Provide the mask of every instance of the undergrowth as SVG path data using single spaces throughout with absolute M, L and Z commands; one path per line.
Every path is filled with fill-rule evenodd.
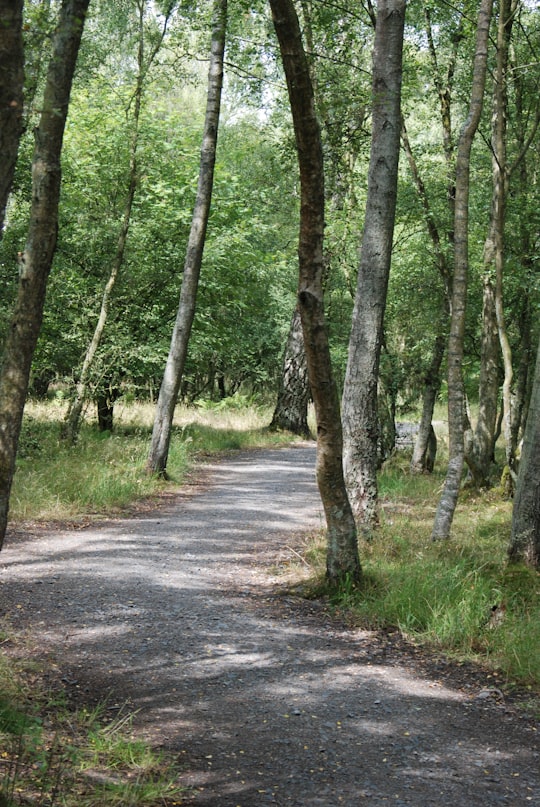
M 11 807 L 31 804 L 37 807 L 121 807 L 171 807 L 182 803 L 182 791 L 177 782 L 177 770 L 172 760 L 131 736 L 129 715 L 117 716 L 113 721 L 107 720 L 105 708 L 70 710 L 60 696 L 45 692 L 39 685 L 39 675 L 0 656 L 0 807 Z
M 392 457 L 380 474 L 381 524 L 371 540 L 359 542 L 364 581 L 359 588 L 344 587 L 338 592 L 327 592 L 324 584 L 325 546 L 323 536 L 315 537 L 303 554 L 303 560 L 310 565 L 312 577 L 305 587 L 313 596 L 326 591 L 335 607 L 346 610 L 355 624 L 369 629 L 398 630 L 407 637 L 459 658 L 477 661 L 499 671 L 502 677 L 540 692 L 540 574 L 526 565 L 508 565 L 506 553 L 509 538 L 512 503 L 504 499 L 498 489 L 480 493 L 465 490 L 460 497 L 451 539 L 434 543 L 431 539 L 431 529 L 443 477 L 441 468 L 432 475 L 411 475 L 408 470 L 409 456 L 404 452 Z

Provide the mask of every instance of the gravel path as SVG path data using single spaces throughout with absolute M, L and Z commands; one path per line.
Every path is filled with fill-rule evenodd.
M 305 444 L 294 448 L 241 453 L 205 466 L 204 483 L 149 513 L 74 530 L 37 532 L 33 535 L 11 535 L 0 557 L 0 604 L 15 630 L 31 641 L 37 657 L 49 659 L 74 701 L 96 702 L 108 696 L 111 710 L 126 701 L 136 711 L 134 728 L 153 742 L 179 754 L 183 784 L 190 788 L 184 804 L 220 807 L 391 805 L 413 807 L 460 805 L 540 805 L 540 761 L 537 726 L 504 701 L 485 673 L 460 674 L 441 659 L 426 660 L 395 638 L 345 628 L 328 615 L 323 604 L 300 601 L 279 589 L 279 567 L 292 557 L 303 536 L 323 525 L 314 479 L 315 447 Z

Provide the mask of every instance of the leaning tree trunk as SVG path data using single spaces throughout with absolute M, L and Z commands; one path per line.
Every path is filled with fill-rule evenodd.
M 78 438 L 83 410 L 89 393 L 91 371 L 107 324 L 113 291 L 124 262 L 124 257 L 139 174 L 138 151 L 140 128 L 140 118 L 145 78 L 158 53 L 166 33 L 170 12 L 166 17 L 160 36 L 151 51 L 147 60 L 145 60 L 145 46 L 144 25 L 145 3 L 141 2 L 138 6 L 139 15 L 138 27 L 137 75 L 134 95 L 133 128 L 129 150 L 129 161 L 128 184 L 121 225 L 118 234 L 116 248 L 109 276 L 103 292 L 99 316 L 91 339 L 87 347 L 74 396 L 69 406 L 62 434 L 67 441 L 74 444 Z
M 287 83 L 294 128 L 300 175 L 301 195 L 299 249 L 299 274 L 298 303 L 301 315 L 309 378 L 317 419 L 317 480 L 327 522 L 327 579 L 332 586 L 348 581 L 358 583 L 362 577 L 358 553 L 356 526 L 343 479 L 342 452 L 342 437 L 337 390 L 333 378 L 323 301 L 323 243 L 325 206 L 323 161 L 320 129 L 316 114 L 308 62 L 304 51 L 298 18 L 292 0 L 269 0 Z
M 464 462 L 465 398 L 462 370 L 468 273 L 468 228 L 470 172 L 470 157 L 473 140 L 478 127 L 482 110 L 486 75 L 489 32 L 493 0 L 481 0 L 478 20 L 470 106 L 469 113 L 459 138 L 456 163 L 455 219 L 454 234 L 454 270 L 450 330 L 448 345 L 448 408 L 449 462 L 444 486 L 438 505 L 432 533 L 433 540 L 445 539 L 449 537 L 459 492 Z
M 277 401 L 270 426 L 271 431 L 282 429 L 306 438 L 311 436 L 307 420 L 310 391 L 300 311 L 296 305 L 291 322 L 284 356 Z
M 174 412 L 181 383 L 195 311 L 197 293 L 212 195 L 222 89 L 227 18 L 227 0 L 214 0 L 210 63 L 208 77 L 207 100 L 197 193 L 193 213 L 185 260 L 178 310 L 157 404 L 147 467 L 149 473 L 165 476 L 170 444 Z
M 533 387 L 523 442 L 523 447 L 516 487 L 513 510 L 511 539 L 509 554 L 511 560 L 525 559 L 528 564 L 540 569 L 540 343 L 539 341 Z
M 508 493 L 512 492 L 516 477 L 516 456 L 517 442 L 515 438 L 516 431 L 514 427 L 515 413 L 512 396 L 513 373 L 512 352 L 505 321 L 503 287 L 504 265 L 504 234 L 509 171 L 507 156 L 507 117 L 508 113 L 507 76 L 510 41 L 518 0 L 500 0 L 497 39 L 497 58 L 493 110 L 492 153 L 493 192 L 492 210 L 493 228 L 492 251 L 496 278 L 495 301 L 496 318 L 500 345 L 503 360 L 504 376 L 502 391 L 503 413 L 502 429 L 505 441 L 506 466 L 509 472 L 507 477 Z
M 20 137 L 22 132 L 24 65 L 24 57 L 22 33 L 23 0 L 0 0 L 0 175 L 0 240 L 2 237 L 6 206 L 11 188 L 17 157 Z
M 57 241 L 58 208 L 61 180 L 60 156 L 72 82 L 89 0 L 64 0 L 53 40 L 53 50 L 47 75 L 40 119 L 35 135 L 35 146 L 32 167 L 32 197 L 27 242 L 19 260 L 20 279 L 17 299 L 6 339 L 0 376 L 0 548 L 5 535 L 11 487 L 15 466 L 16 455 L 32 359 L 41 326 L 47 282 Z
M 373 62 L 371 155 L 368 177 L 368 191 L 361 253 L 342 403 L 342 416 L 344 440 L 344 469 L 347 488 L 355 516 L 368 532 L 377 522 L 377 454 L 378 432 L 377 401 L 378 375 L 395 216 L 401 123 L 400 111 L 403 37 L 406 3 L 402 0 L 385 0 L 378 3 Z

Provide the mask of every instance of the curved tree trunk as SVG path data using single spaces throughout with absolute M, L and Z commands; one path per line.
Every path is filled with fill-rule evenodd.
M 433 540 L 445 539 L 449 536 L 459 492 L 464 462 L 465 399 L 462 371 L 468 274 L 468 229 L 470 170 L 470 155 L 473 141 L 480 119 L 483 104 L 486 74 L 489 33 L 493 0 L 481 0 L 478 20 L 470 107 L 468 116 L 459 138 L 456 165 L 456 185 L 454 238 L 455 252 L 450 331 L 448 343 L 448 405 L 449 461 L 444 487 L 438 505 L 432 533 Z
M 377 522 L 377 455 L 378 433 L 377 402 L 378 373 L 383 333 L 383 323 L 390 266 L 395 214 L 401 123 L 400 101 L 401 97 L 402 54 L 405 8 L 405 0 L 386 0 L 378 3 L 373 62 L 372 111 L 372 136 L 365 221 L 342 402 L 342 415 L 344 442 L 344 471 L 347 488 L 355 516 L 368 532 Z
M 298 302 L 302 323 L 309 378 L 317 418 L 317 480 L 327 522 L 327 580 L 334 586 L 348 580 L 357 584 L 362 577 L 358 553 L 356 527 L 343 479 L 341 426 L 337 391 L 333 377 L 323 303 L 323 288 L 324 176 L 320 130 L 315 110 L 311 80 L 297 16 L 292 0 L 269 0 L 287 82 L 295 134 L 301 185 L 301 202 L 299 248 L 299 277 Z
M 306 438 L 311 437 L 307 419 L 310 391 L 300 311 L 296 305 L 291 322 L 284 356 L 277 401 L 270 426 L 271 431 L 282 429 Z
M 41 326 L 47 282 L 57 241 L 58 208 L 61 180 L 60 157 L 73 77 L 89 0 L 64 0 L 53 40 L 53 50 L 47 75 L 40 121 L 35 133 L 35 146 L 32 167 L 32 196 L 28 234 L 24 252 L 20 256 L 20 275 L 18 295 L 6 340 L 0 377 L 0 548 L 4 540 L 15 461 L 32 359 Z
M 173 417 L 182 378 L 195 311 L 196 299 L 212 194 L 222 88 L 227 16 L 227 0 L 214 0 L 214 8 L 206 110 L 197 194 L 194 208 L 183 273 L 179 304 L 168 356 L 157 403 L 147 467 L 149 473 L 165 476 L 170 444 Z
M 2 237 L 6 206 L 11 189 L 23 125 L 23 104 L 24 58 L 22 32 L 23 0 L 0 0 L 0 175 L 0 240 Z
M 503 428 L 510 481 L 515 475 L 512 430 L 513 409 L 512 402 L 512 384 L 513 378 L 512 353 L 506 330 L 503 299 L 504 249 L 504 234 L 508 172 L 506 149 L 507 90 L 507 72 L 510 40 L 516 7 L 516 0 L 498 0 L 497 54 L 494 78 L 492 117 L 492 194 L 489 227 L 484 250 L 484 303 L 478 420 L 474 433 L 471 448 L 466 453 L 466 458 L 476 486 L 488 486 L 494 455 L 499 387 L 499 345 L 503 356 L 504 379 L 502 395 L 503 403 Z M 495 285 L 490 279 L 495 275 Z
M 508 554 L 511 560 L 523 559 L 531 565 L 540 568 L 540 341 L 539 344 L 532 393 L 525 431 L 522 455 L 519 470 L 513 509 L 511 540 Z

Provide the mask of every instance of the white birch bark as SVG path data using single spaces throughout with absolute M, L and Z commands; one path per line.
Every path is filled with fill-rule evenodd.
M 208 77 L 207 100 L 197 193 L 187 247 L 178 309 L 156 408 L 147 467 L 149 473 L 165 476 L 170 445 L 173 417 L 182 378 L 195 311 L 198 286 L 211 202 L 223 80 L 227 13 L 227 0 L 214 0 L 210 63 Z

